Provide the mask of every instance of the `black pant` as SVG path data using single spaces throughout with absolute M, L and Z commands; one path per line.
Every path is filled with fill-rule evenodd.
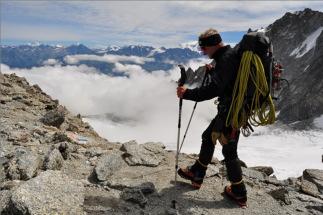
M 212 140 L 211 134 L 213 130 L 214 131 L 221 133 L 228 139 L 228 143 L 222 146 L 222 153 L 224 157 L 227 170 L 228 179 L 233 182 L 237 182 L 242 180 L 242 173 L 241 166 L 240 162 L 238 158 L 237 149 L 240 133 L 238 130 L 233 136 L 231 131 L 233 130 L 231 126 L 229 127 L 225 126 L 225 115 L 218 114 L 211 122 L 207 128 L 202 135 L 202 143 L 199 155 L 199 160 L 202 164 L 207 165 L 211 162 L 214 152 L 215 146 Z

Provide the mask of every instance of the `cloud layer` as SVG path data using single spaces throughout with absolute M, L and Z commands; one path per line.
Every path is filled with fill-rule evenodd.
M 191 1 L 187 2 L 179 1 L 159 1 L 155 2 L 143 1 L 94 1 L 89 2 L 83 1 L 61 1 L 57 2 L 45 1 L 20 1 L 12 2 L 6 1 L 2 2 L 1 25 L 2 38 L 8 40 L 12 39 L 48 41 L 57 40 L 71 40 L 95 44 L 110 44 L 114 45 L 137 44 L 161 46 L 173 46 L 196 38 L 199 33 L 207 28 L 214 27 L 221 31 L 246 31 L 249 27 L 254 28 L 265 27 L 288 12 L 302 10 L 307 7 L 323 12 L 323 3 L 319 1 Z

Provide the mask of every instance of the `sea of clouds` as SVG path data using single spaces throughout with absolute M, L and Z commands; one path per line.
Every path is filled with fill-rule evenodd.
M 180 75 L 177 65 L 169 71 L 157 71 L 149 72 L 144 70 L 140 65 L 152 59 L 145 59 L 132 56 L 105 56 L 75 55 L 67 56 L 64 60 L 71 65 L 63 66 L 58 61 L 49 59 L 45 62 L 43 67 L 34 67 L 30 69 L 15 69 L 1 63 L 1 73 L 15 73 L 26 78 L 32 84 L 37 84 L 48 94 L 57 99 L 74 114 L 80 113 L 100 135 L 112 142 L 124 142 L 132 140 L 142 143 L 151 141 L 164 143 L 168 149 L 176 149 L 177 126 L 178 116 L 178 99 L 176 95 L 176 82 Z M 254 133 L 248 138 L 241 136 L 238 151 L 240 159 L 246 162 L 248 166 L 265 165 L 272 166 L 278 179 L 284 179 L 288 177 L 297 177 L 301 175 L 303 170 L 307 168 L 322 168 L 321 157 L 323 153 L 323 132 L 318 130 L 306 131 L 288 131 L 273 127 L 263 127 L 255 129 Z M 198 104 L 193 120 L 183 147 L 182 152 L 189 153 L 198 153 L 201 145 L 201 135 L 211 120 L 216 114 L 216 106 L 212 99 Z M 102 73 L 94 68 L 83 65 L 74 65 L 80 61 L 89 59 L 114 63 L 113 71 L 125 74 L 125 76 L 114 77 Z M 182 117 L 182 134 L 183 134 L 194 104 L 192 101 L 184 101 Z M 202 58 L 191 61 L 186 65 L 195 69 L 211 60 Z M 219 159 L 223 159 L 221 146 L 217 144 L 214 155 Z

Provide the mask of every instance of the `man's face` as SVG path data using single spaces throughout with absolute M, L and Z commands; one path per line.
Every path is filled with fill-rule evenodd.
M 212 58 L 213 54 L 215 53 L 216 47 L 217 46 L 204 46 L 200 47 L 201 52 L 202 50 L 203 55 L 206 55 L 210 58 Z

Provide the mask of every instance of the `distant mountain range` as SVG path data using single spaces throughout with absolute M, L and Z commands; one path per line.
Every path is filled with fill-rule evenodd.
M 1 46 L 1 63 L 5 64 L 13 68 L 27 68 L 43 66 L 45 61 L 49 59 L 54 59 L 53 62 L 59 62 L 63 65 L 67 64 L 64 59 L 67 55 L 94 55 L 98 56 L 109 55 L 135 56 L 140 57 L 145 57 L 153 59 L 153 61 L 148 61 L 141 65 L 143 69 L 148 71 L 161 70 L 166 70 L 170 69 L 175 65 L 179 63 L 187 63 L 189 60 L 201 57 L 201 54 L 198 52 L 196 43 L 186 43 L 177 48 L 164 48 L 166 47 L 155 48 L 150 46 L 132 45 L 120 47 L 116 46 L 111 46 L 104 49 L 91 49 L 82 44 L 68 46 L 66 47 L 59 45 L 54 46 L 41 44 L 34 44 L 14 46 Z M 97 68 L 102 72 L 108 74 L 112 74 L 113 63 L 103 62 L 91 60 L 84 60 L 77 63 L 78 64 L 85 64 Z

